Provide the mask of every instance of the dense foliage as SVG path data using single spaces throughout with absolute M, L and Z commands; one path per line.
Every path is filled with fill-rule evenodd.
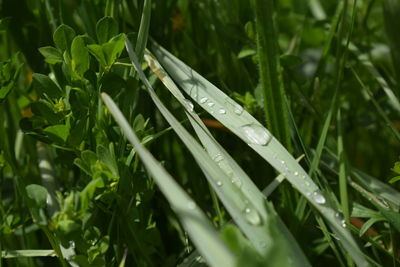
M 0 266 L 203 266 L 303 266 L 327 264 L 333 266 L 396 266 L 400 264 L 400 194 L 399 190 L 400 106 L 400 0 L 286 0 L 280 1 L 256 0 L 249 1 L 233 0 L 93 0 L 1 0 L 0 8 Z

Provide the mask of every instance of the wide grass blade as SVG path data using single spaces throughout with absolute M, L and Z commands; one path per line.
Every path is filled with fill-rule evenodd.
M 211 225 L 209 221 L 202 211 L 197 207 L 195 203 L 181 187 L 176 182 L 161 165 L 141 143 L 125 118 L 119 109 L 110 97 L 106 94 L 102 92 L 102 99 L 127 138 L 135 148 L 149 172 L 171 205 L 172 209 L 178 214 L 185 228 L 203 257 L 207 260 L 210 265 L 215 266 L 234 266 L 235 258 L 223 242 Z
M 217 164 L 221 160 L 220 156 L 212 159 L 162 103 L 154 91 L 151 85 L 145 76 L 139 64 L 136 56 L 129 41 L 126 39 L 126 46 L 132 62 L 140 78 L 145 85 L 153 101 L 161 113 L 170 124 L 192 154 L 201 168 L 209 182 L 236 223 L 249 238 L 258 240 L 257 248 L 264 246 L 264 250 L 268 250 L 267 244 L 274 244 L 271 239 L 271 235 L 268 230 L 272 228 L 266 222 L 259 212 L 256 206 L 242 191 L 236 184 L 231 182 L 232 178 L 223 171 Z M 193 113 L 193 107 L 190 102 L 184 101 L 185 106 L 188 108 L 188 112 Z M 291 256 L 287 256 L 288 261 L 293 261 Z M 272 221 L 272 218 L 268 218 L 268 221 Z
M 326 199 L 324 195 L 317 186 L 287 150 L 273 137 L 269 131 L 262 126 L 259 122 L 228 96 L 204 78 L 160 46 L 154 44 L 153 51 L 158 60 L 167 71 L 186 93 L 204 109 L 245 142 L 277 170 L 285 175 L 287 179 L 321 214 L 326 219 L 344 247 L 357 263 L 360 267 L 369 265 L 363 254 L 346 228 L 343 227 L 341 220 L 338 219 L 338 213 Z
M 194 111 L 194 107 L 184 96 L 153 55 L 147 52 L 144 58 L 152 70 L 169 90 L 186 109 L 186 113 L 192 126 L 204 147 L 210 156 L 218 162 L 218 166 L 231 178 L 231 183 L 235 184 L 240 189 L 250 202 L 252 202 L 263 220 L 267 222 L 269 217 L 276 215 L 268 213 L 265 207 L 265 198 L 262 193 L 247 175 L 244 171 L 229 154 L 213 137 L 198 115 Z M 280 219 L 275 220 L 277 225 L 273 226 L 279 228 L 284 236 L 286 241 L 286 245 L 291 251 L 293 258 L 299 265 L 303 266 L 310 265 L 302 252 L 296 241 Z M 268 244 L 269 236 L 269 232 L 262 229 L 254 229 L 246 227 L 243 230 L 250 240 L 255 248 L 261 253 L 263 253 L 274 245 L 274 241 Z
M 253 0 L 253 7 L 255 14 L 256 22 L 258 55 L 261 83 L 264 101 L 264 109 L 266 121 L 268 128 L 279 141 L 281 142 L 290 150 L 291 144 L 290 139 L 289 118 L 286 104 L 285 103 L 285 95 L 284 88 L 280 72 L 278 40 L 273 18 L 274 10 L 274 6 L 273 1 L 267 0 Z

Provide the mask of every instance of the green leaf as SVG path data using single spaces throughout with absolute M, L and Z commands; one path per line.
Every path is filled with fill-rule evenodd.
M 120 55 L 124 48 L 125 42 L 125 35 L 123 34 L 119 34 L 111 39 L 108 43 L 103 44 L 103 53 L 104 53 L 107 64 L 107 66 L 111 66 Z
M 70 27 L 68 25 L 62 24 L 55 31 L 53 35 L 53 39 L 55 44 L 57 48 L 64 52 L 64 51 L 68 51 L 70 54 L 70 48 L 73 40 L 75 36 L 76 35 L 74 30 Z
M 53 99 L 57 99 L 62 97 L 64 94 L 62 90 L 56 85 L 56 83 L 47 76 L 42 74 L 36 73 L 34 74 L 33 75 L 33 86 L 40 94 L 44 95 L 44 94 Z
M 41 100 L 34 102 L 30 104 L 31 109 L 34 114 L 42 117 L 52 124 L 57 124 L 65 117 L 61 114 L 59 114 L 55 113 L 53 109 L 51 104 L 46 101 L 41 99 Z
M 31 184 L 27 186 L 26 187 L 27 195 L 33 202 L 37 208 L 43 208 L 46 206 L 46 202 L 48 193 L 46 188 L 40 185 L 35 184 Z
M 400 176 L 396 176 L 392 178 L 389 180 L 390 181 L 388 182 L 392 184 L 398 181 L 400 181 Z
M 50 126 L 44 129 L 44 131 L 49 137 L 51 139 L 57 142 L 64 143 L 65 143 L 69 135 L 69 127 L 66 125 L 53 125 L 55 126 Z
M 73 41 L 72 40 L 71 51 L 71 58 L 72 70 L 75 72 L 82 78 L 85 72 L 89 69 L 90 65 L 90 58 L 89 53 L 86 47 L 84 36 L 80 35 L 80 36 L 75 37 Z
M 397 174 L 400 174 L 400 162 L 396 162 L 394 166 L 391 170 Z
M 100 65 L 104 67 L 107 66 L 107 63 L 105 55 L 103 51 L 103 49 L 101 45 L 95 44 L 91 44 L 93 45 L 88 45 L 87 48 L 88 48 L 90 53 L 95 57 L 100 64 Z
M 45 61 L 50 64 L 57 64 L 55 63 L 63 62 L 63 56 L 61 52 L 57 48 L 50 46 L 46 46 L 38 49 L 41 54 L 45 57 Z
M 91 181 L 83 190 L 80 195 L 80 208 L 82 211 L 86 211 L 89 206 L 89 203 L 90 201 L 93 197 L 96 189 L 98 188 L 102 188 L 104 187 L 104 183 L 102 178 L 98 178 L 96 179 Z
M 99 44 L 107 43 L 110 39 L 118 34 L 118 24 L 116 20 L 113 18 L 108 16 L 101 19 L 100 19 L 96 25 L 96 31 L 97 37 Z

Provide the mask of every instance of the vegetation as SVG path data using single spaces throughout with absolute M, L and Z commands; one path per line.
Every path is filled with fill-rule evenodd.
M 152 0 L 57 0 L 2 0 L 0 7 L 0 266 L 323 266 L 398 266 L 400 262 L 400 194 L 399 190 L 400 170 L 399 154 L 400 142 L 400 52 L 399 26 L 400 2 L 396 0 L 314 0 L 252 1 L 200 0 L 196 1 Z

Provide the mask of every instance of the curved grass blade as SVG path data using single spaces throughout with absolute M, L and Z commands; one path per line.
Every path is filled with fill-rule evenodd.
M 258 211 L 254 203 L 244 195 L 242 191 L 236 185 L 231 182 L 231 178 L 218 166 L 218 158 L 212 159 L 197 142 L 177 120 L 162 103 L 154 91 L 151 85 L 145 76 L 139 65 L 137 57 L 129 41 L 126 38 L 126 46 L 132 62 L 140 78 L 145 85 L 153 101 L 161 113 L 170 124 L 192 154 L 201 168 L 209 182 L 236 223 L 250 239 L 259 239 L 260 234 L 266 238 L 260 240 L 259 246 L 263 247 L 263 244 L 273 244 L 270 234 L 263 234 L 263 232 L 269 230 L 269 225 L 267 225 Z M 193 112 L 191 105 L 187 103 L 185 104 L 190 107 Z M 293 257 L 287 256 L 288 261 Z
M 206 149 L 211 158 L 218 161 L 218 165 L 231 179 L 231 183 L 235 184 L 254 205 L 263 220 L 267 222 L 270 216 L 274 217 L 277 215 L 268 213 L 265 207 L 265 198 L 256 186 L 243 170 L 229 154 L 214 138 L 200 118 L 194 111 L 194 107 L 184 96 L 156 59 L 147 51 L 144 58 L 152 70 L 167 88 L 186 109 L 186 113 L 201 142 Z M 298 265 L 303 266 L 309 266 L 307 259 L 294 238 L 280 219 L 273 220 L 276 225 L 272 227 L 278 228 L 283 237 L 282 240 L 286 240 L 286 244 L 289 249 L 292 256 Z M 254 230 L 245 228 L 243 230 L 248 236 L 254 247 L 261 253 L 263 253 L 274 246 L 274 242 L 268 243 L 270 232 L 256 229 Z M 254 231 L 255 235 L 250 232 Z
M 332 229 L 339 239 L 341 243 L 359 266 L 368 266 L 369 264 L 347 229 L 342 226 L 341 220 L 336 216 L 337 212 L 327 200 L 318 187 L 291 155 L 259 122 L 228 96 L 204 78 L 160 46 L 155 44 L 153 50 L 158 60 L 162 65 L 187 94 L 215 118 L 223 124 L 236 135 L 244 141 L 277 170 L 285 175 L 287 180 L 316 208 L 329 223 Z M 207 101 L 201 101 L 207 97 Z
M 208 219 L 187 194 L 175 181 L 161 165 L 141 143 L 131 128 L 119 109 L 110 97 L 106 94 L 102 92 L 102 99 L 127 138 L 135 148 L 149 172 L 171 205 L 172 209 L 177 213 L 199 251 L 211 266 L 234 266 L 235 258 L 223 242 L 211 225 Z

